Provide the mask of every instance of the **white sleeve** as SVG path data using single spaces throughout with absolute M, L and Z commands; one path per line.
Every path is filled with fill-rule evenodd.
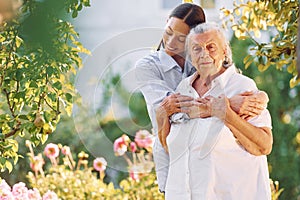
M 247 121 L 251 124 L 257 127 L 267 127 L 271 129 L 272 129 L 272 122 L 270 114 L 268 110 L 266 108 L 261 114 Z

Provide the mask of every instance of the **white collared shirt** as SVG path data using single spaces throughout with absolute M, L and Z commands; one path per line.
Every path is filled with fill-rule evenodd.
M 222 121 L 215 117 L 205 118 L 206 119 L 197 118 L 181 124 L 172 124 L 169 136 L 167 137 L 170 159 L 170 163 L 166 189 L 166 200 L 196 200 L 200 199 L 211 200 L 237 200 L 247 198 L 247 200 L 257 200 L 255 199 L 267 200 L 271 199 L 269 176 L 266 156 L 255 156 L 249 153 L 241 146 L 237 142 L 231 131 L 226 127 Z M 212 81 L 210 89 L 205 93 L 203 97 L 210 95 L 216 97 L 223 94 L 229 98 L 237 94 L 247 91 L 253 91 L 257 90 L 256 86 L 253 80 L 236 72 L 234 65 Z M 179 85 L 177 91 L 183 94 L 191 96 L 195 98 L 200 97 L 191 84 L 197 75 L 196 74 L 183 80 Z M 271 128 L 271 118 L 269 112 L 265 109 L 262 114 L 248 121 L 253 125 L 259 127 L 267 127 Z
M 136 78 L 138 83 L 139 88 L 144 96 L 147 106 L 148 113 L 152 123 L 153 129 L 155 134 L 157 134 L 157 126 L 155 114 L 155 108 L 165 97 L 174 92 L 180 82 L 185 78 L 191 75 L 195 72 L 195 68 L 193 68 L 191 64 L 187 63 L 186 64 L 183 70 L 172 57 L 167 54 L 164 50 L 160 50 L 153 53 L 137 61 L 135 69 Z M 159 189 L 162 191 L 165 191 L 165 186 L 168 173 L 169 159 L 168 155 L 163 148 L 157 136 L 156 135 L 153 150 L 153 154 L 155 166 Z

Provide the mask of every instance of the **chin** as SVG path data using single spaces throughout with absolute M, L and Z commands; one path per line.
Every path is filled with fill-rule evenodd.
M 166 50 L 165 51 L 169 56 L 173 56 L 177 55 L 177 53 L 172 51 Z

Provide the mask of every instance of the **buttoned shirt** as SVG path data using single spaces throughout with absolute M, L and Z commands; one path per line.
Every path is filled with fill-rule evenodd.
M 155 113 L 155 109 L 164 98 L 170 94 L 174 93 L 175 90 L 180 82 L 185 78 L 191 75 L 195 72 L 195 67 L 194 69 L 190 63 L 186 63 L 183 70 L 172 57 L 167 54 L 164 50 L 160 50 L 153 53 L 137 61 L 135 71 L 137 81 L 139 87 L 145 99 L 149 116 L 152 123 L 153 129 L 156 135 L 153 148 L 153 154 L 155 165 L 156 173 L 158 181 L 159 189 L 164 192 L 165 188 L 165 185 L 168 171 L 169 157 L 163 148 L 158 138 L 157 133 L 157 126 Z
M 199 118 L 193 119 L 181 124 L 172 124 L 167 140 L 170 159 L 170 163 L 168 177 L 166 187 L 166 200 L 196 200 L 200 199 L 211 200 L 237 200 L 242 199 L 253 200 L 260 199 L 267 200 L 271 199 L 269 176 L 266 156 L 255 156 L 247 152 L 236 140 L 229 128 L 224 125 L 223 121 L 215 117 L 208 118 Z M 237 94 L 247 91 L 256 91 L 257 87 L 252 79 L 237 73 L 234 66 L 232 66 L 212 81 L 209 90 L 201 97 L 212 96 L 217 97 L 223 94 L 229 98 Z M 198 74 L 196 74 L 183 80 L 177 88 L 177 92 L 196 98 L 200 96 L 191 85 Z M 267 127 L 271 128 L 271 118 L 267 108 L 260 115 L 253 118 L 248 122 L 257 127 Z

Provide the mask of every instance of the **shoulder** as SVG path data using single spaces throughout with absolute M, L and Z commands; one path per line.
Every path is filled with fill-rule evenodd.
M 231 77 L 228 82 L 229 87 L 230 85 L 237 86 L 241 89 L 248 90 L 257 90 L 257 88 L 256 84 L 254 80 L 242 74 L 236 73 L 234 73 Z
M 158 52 L 154 52 L 140 59 L 135 63 L 135 67 L 137 68 L 141 68 L 144 69 L 148 67 L 149 68 L 153 69 L 152 65 L 156 65 L 160 62 Z

